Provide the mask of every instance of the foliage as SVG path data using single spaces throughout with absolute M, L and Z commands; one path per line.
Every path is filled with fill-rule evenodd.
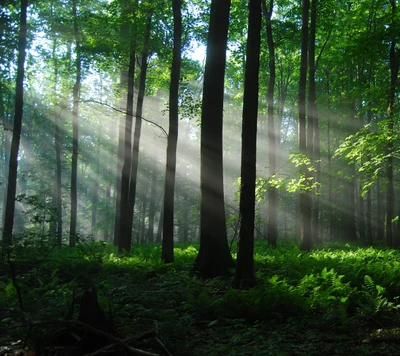
M 264 241 L 256 241 L 255 266 L 258 285 L 249 291 L 232 289 L 230 277 L 201 281 L 190 273 L 199 246 L 179 243 L 175 247 L 175 263 L 164 265 L 160 259 L 161 245 L 134 245 L 130 255 L 119 254 L 114 246 L 94 241 L 89 238 L 80 237 L 76 248 L 51 248 L 35 243 L 38 239 L 23 240 L 12 247 L 12 259 L 26 309 L 25 316 L 31 321 L 53 320 L 64 317 L 74 292 L 79 297 L 85 287 L 94 286 L 98 291 L 100 305 L 105 309 L 110 301 L 119 335 L 137 333 L 156 328 L 175 355 L 201 355 L 207 348 L 208 354 L 233 353 L 241 354 L 250 347 L 253 354 L 282 354 L 293 346 L 311 349 L 316 337 L 324 350 L 332 341 L 340 350 L 343 332 L 347 334 L 350 345 L 359 343 L 378 322 L 380 330 L 399 321 L 397 298 L 400 294 L 400 284 L 397 277 L 400 272 L 399 251 L 380 248 L 361 248 L 357 246 L 330 244 L 309 254 L 301 253 L 296 243 L 282 242 L 277 249 L 269 248 Z M 14 328 L 21 324 L 15 290 L 8 272 L 7 261 L 2 261 L 0 268 L 4 273 L 0 280 L 0 327 L 4 333 L 7 327 L 14 331 L 7 337 L 19 338 L 27 331 L 24 327 Z M 37 331 L 34 327 L 29 341 L 34 343 Z M 327 329 L 333 340 L 323 343 Z M 304 335 L 302 339 L 291 337 L 292 333 Z M 51 330 L 45 328 L 41 332 L 51 335 Z M 283 337 L 287 340 L 283 343 L 279 340 Z M 348 335 L 345 330 L 353 330 Z

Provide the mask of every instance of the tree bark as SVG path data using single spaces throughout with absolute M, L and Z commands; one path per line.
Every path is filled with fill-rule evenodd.
M 389 246 L 394 246 L 393 235 L 392 222 L 394 215 L 394 193 L 393 170 L 393 147 L 394 125 L 394 108 L 396 95 L 397 81 L 399 69 L 399 65 L 398 54 L 396 50 L 396 41 L 394 38 L 391 42 L 389 57 L 390 73 L 390 85 L 388 99 L 388 107 L 387 111 L 388 115 L 388 137 L 386 151 L 387 156 L 386 171 L 386 179 L 387 183 L 386 188 L 386 208 L 385 231 L 386 244 Z M 396 0 L 390 0 L 392 10 L 393 22 L 395 21 L 396 11 Z M 392 22 L 391 27 L 396 26 Z
M 223 144 L 222 140 L 223 124 L 224 79 L 226 58 L 227 37 L 229 24 L 230 0 L 213 0 L 211 4 L 210 22 L 207 45 L 207 52 L 204 76 L 202 110 L 201 118 L 200 181 L 201 200 L 200 207 L 200 248 L 194 266 L 194 271 L 197 271 L 202 278 L 211 278 L 229 274 L 229 269 L 234 267 L 234 262 L 230 253 L 227 238 L 224 199 L 223 172 Z
M 139 158 L 139 150 L 141 134 L 142 118 L 143 105 L 146 81 L 148 51 L 148 47 L 150 38 L 151 22 L 151 14 L 149 14 L 145 33 L 144 46 L 141 58 L 141 67 L 139 81 L 139 86 L 135 117 L 135 126 L 133 138 L 132 152 L 130 153 L 131 161 L 129 165 L 130 169 L 129 172 L 128 199 L 126 213 L 126 223 L 124 227 L 120 226 L 120 240 L 123 240 L 119 248 L 120 252 L 123 249 L 130 253 L 132 237 L 133 218 L 136 195 Z M 124 234 L 121 233 L 124 228 Z
M 178 135 L 178 115 L 179 87 L 181 63 L 182 22 L 181 9 L 181 0 L 172 0 L 173 15 L 174 21 L 174 40 L 172 66 L 171 72 L 169 98 L 169 129 L 167 146 L 166 169 L 164 195 L 164 205 L 162 250 L 161 259 L 166 263 L 174 262 L 174 255 L 173 251 L 174 243 L 174 203 L 176 164 L 176 155 Z
M 77 1 L 73 0 L 73 8 L 74 30 L 76 49 L 76 58 L 75 62 L 76 76 L 73 92 L 73 111 L 72 115 L 73 127 L 72 160 L 71 171 L 71 216 L 70 221 L 69 244 L 72 248 L 76 244 L 77 212 L 78 203 L 77 192 L 78 158 L 79 117 L 79 101 L 81 81 L 81 65 L 80 42 L 78 29 L 77 6 Z
M 312 216 L 311 223 L 311 239 L 312 243 L 317 243 L 319 239 L 318 235 L 319 225 L 319 184 L 321 173 L 319 131 L 319 121 L 317 107 L 317 101 L 315 75 L 316 71 L 315 56 L 316 27 L 317 13 L 317 0 L 311 0 L 311 9 L 309 51 L 309 86 L 308 109 L 308 147 L 307 147 L 309 156 L 315 169 L 312 175 L 314 178 L 315 188 L 310 193 L 311 212 Z
M 115 218 L 119 220 L 116 224 L 119 229 L 117 235 L 118 248 L 120 252 L 124 250 L 130 252 L 131 240 L 127 237 L 128 231 L 127 227 L 128 221 L 129 187 L 130 178 L 132 147 L 132 134 L 133 112 L 134 88 L 134 77 L 136 60 L 135 43 L 133 40 L 131 46 L 128 73 L 128 86 L 127 97 L 124 137 L 124 158 L 121 176 L 121 182 L 119 200 L 120 201 L 119 214 Z
M 300 74 L 299 83 L 299 98 L 298 102 L 299 120 L 298 130 L 299 138 L 299 150 L 305 157 L 307 154 L 306 129 L 306 99 L 307 65 L 308 43 L 309 38 L 308 33 L 308 25 L 310 1 L 308 0 L 303 0 L 302 7 L 302 29 L 301 52 Z M 309 251 L 312 245 L 311 232 L 311 202 L 308 187 L 304 188 L 300 191 L 300 238 L 301 242 L 300 249 L 304 251 Z M 304 163 L 300 172 L 307 178 L 309 174 L 307 166 Z
M 12 236 L 14 224 L 15 204 L 15 199 L 17 183 L 18 159 L 18 155 L 20 144 L 22 124 L 24 99 L 23 97 L 24 93 L 23 85 L 25 73 L 26 44 L 27 42 L 27 16 L 28 0 L 21 0 L 21 6 L 20 23 L 18 49 L 17 70 L 16 85 L 15 106 L 12 141 L 9 162 L 9 166 L 7 190 L 3 235 L 3 242 L 6 247 L 12 243 Z
M 275 44 L 273 38 L 271 19 L 274 4 L 273 0 L 270 0 L 268 8 L 267 9 L 266 0 L 262 0 L 262 5 L 264 16 L 266 23 L 267 39 L 269 54 L 269 79 L 267 96 L 268 116 L 268 149 L 269 171 L 270 178 L 273 179 L 276 172 L 276 142 L 277 140 L 274 119 L 274 93 L 276 74 L 275 51 Z M 277 199 L 278 193 L 277 188 L 273 185 L 268 187 L 267 198 L 268 198 L 267 217 L 267 235 L 269 244 L 275 247 L 277 246 L 277 237 L 278 233 L 277 226 L 278 219 L 277 210 Z
M 125 153 L 125 135 L 126 115 L 124 120 L 119 120 L 119 134 L 118 139 L 116 176 L 115 195 L 115 214 L 114 231 L 114 235 L 113 244 L 118 247 L 119 243 L 119 238 L 121 215 L 121 202 L 122 180 L 122 175 Z M 129 84 L 125 82 L 124 72 L 122 70 L 121 74 L 120 79 L 121 90 L 123 86 L 126 83 L 129 88 Z M 123 108 L 120 109 L 123 110 Z
M 257 150 L 256 146 L 257 134 L 258 103 L 260 50 L 261 12 L 261 0 L 249 0 L 248 11 L 248 32 L 246 56 L 243 108 L 242 131 L 241 174 L 240 209 L 240 216 L 241 220 L 238 241 L 238 248 L 236 266 L 236 271 L 233 285 L 238 288 L 245 289 L 253 287 L 256 283 L 256 279 L 254 273 L 254 262 L 253 258 L 254 250 L 254 235 L 255 201 L 256 165 L 256 158 Z M 274 135 L 274 129 L 271 134 Z

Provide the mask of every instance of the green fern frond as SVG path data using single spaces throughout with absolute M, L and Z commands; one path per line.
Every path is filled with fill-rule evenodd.
M 367 292 L 372 296 L 376 296 L 378 295 L 378 291 L 376 287 L 375 283 L 372 278 L 368 275 L 365 275 L 364 278 L 364 286 Z

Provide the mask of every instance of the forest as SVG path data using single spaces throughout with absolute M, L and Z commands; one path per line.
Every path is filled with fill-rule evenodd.
M 399 112 L 400 16 L 398 0 L 91 0 L 0 0 L 0 355 L 350 355 L 400 355 L 400 164 Z

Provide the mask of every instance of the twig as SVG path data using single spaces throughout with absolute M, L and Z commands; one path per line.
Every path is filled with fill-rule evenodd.
M 79 329 L 84 329 L 94 334 L 101 336 L 114 343 L 120 346 L 130 355 L 134 355 L 134 354 L 146 356 L 158 356 L 160 355 L 135 348 L 130 346 L 123 341 L 116 337 L 108 333 L 91 326 L 83 323 L 79 321 L 62 321 L 62 323 L 71 327 Z
M 79 102 L 88 103 L 94 103 L 96 104 L 105 106 L 109 108 L 114 111 L 125 114 L 127 114 L 126 111 L 113 107 L 113 106 L 106 103 L 90 99 L 91 100 L 87 100 L 81 101 Z M 142 116 L 134 114 L 132 116 L 136 118 L 142 119 L 144 121 L 153 125 L 157 127 L 162 131 L 166 138 L 168 137 L 168 133 L 167 132 L 162 126 L 158 124 L 153 121 L 146 119 Z
M 156 340 L 163 349 L 168 356 L 173 356 L 168 349 L 165 344 L 161 339 L 159 335 L 158 336 L 158 331 L 157 333 L 156 331 L 157 335 L 155 338 Z
M 137 341 L 146 339 L 152 337 L 156 337 L 157 333 L 154 329 L 151 331 L 145 332 L 141 334 L 129 337 L 126 338 L 122 340 L 124 343 L 129 344 L 134 341 Z M 92 353 L 84 355 L 87 356 L 95 356 L 104 352 L 112 348 L 112 347 L 116 344 L 112 343 Z

